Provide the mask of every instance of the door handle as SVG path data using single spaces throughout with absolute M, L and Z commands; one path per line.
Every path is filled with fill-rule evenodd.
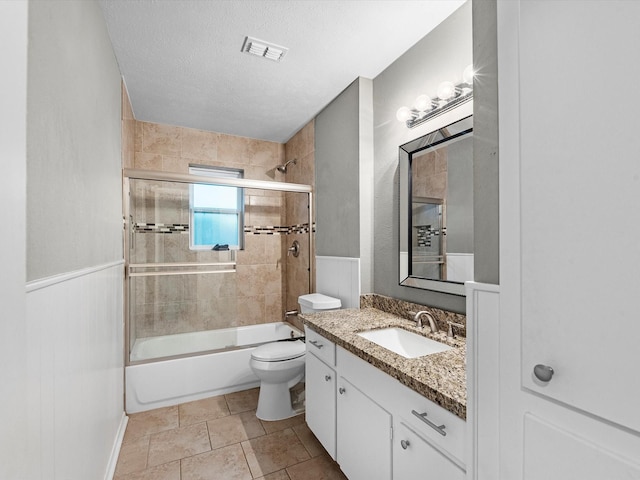
M 553 368 L 547 365 L 537 364 L 534 368 L 534 374 L 536 378 L 542 382 L 548 382 L 552 379 L 554 372 Z

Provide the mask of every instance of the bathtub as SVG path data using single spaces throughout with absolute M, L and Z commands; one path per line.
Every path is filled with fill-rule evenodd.
M 261 344 L 287 338 L 303 336 L 302 332 L 284 321 L 265 324 L 223 329 L 212 331 L 195 332 L 137 339 L 131 351 L 131 365 L 125 367 L 125 393 L 127 414 L 139 412 L 247 389 L 259 386 L 260 382 L 249 366 L 251 352 Z

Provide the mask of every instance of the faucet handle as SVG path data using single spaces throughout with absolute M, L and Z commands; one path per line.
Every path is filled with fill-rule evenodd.
M 458 323 L 450 321 L 447 321 L 448 326 L 448 330 L 447 337 L 452 338 L 454 337 L 453 328 L 465 328 L 465 325 Z

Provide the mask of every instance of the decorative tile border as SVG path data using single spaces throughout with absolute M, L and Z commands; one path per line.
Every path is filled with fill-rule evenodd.
M 244 226 L 244 234 L 263 235 L 277 235 L 300 234 L 309 233 L 309 226 L 308 222 L 303 224 L 298 224 L 290 226 Z M 315 223 L 313 226 L 313 230 L 315 233 Z
M 189 229 L 189 224 L 166 224 L 160 223 L 156 224 L 152 223 L 136 223 L 134 226 L 135 233 L 160 233 L 164 234 L 183 233 L 188 233 Z
M 244 234 L 261 235 L 277 235 L 300 234 L 309 233 L 309 223 L 299 224 L 289 226 L 244 226 Z M 164 234 L 185 233 L 189 232 L 189 224 L 136 223 L 134 226 L 134 233 L 159 233 Z M 312 230 L 315 232 L 315 223 Z
M 417 247 L 431 247 L 431 238 L 433 234 L 431 227 L 431 225 L 421 225 L 415 226 L 417 233 Z

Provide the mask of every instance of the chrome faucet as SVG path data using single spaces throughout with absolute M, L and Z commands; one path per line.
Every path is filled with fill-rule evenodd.
M 297 316 L 299 312 L 297 311 L 299 310 L 293 310 L 289 311 L 285 311 L 284 314 L 284 321 L 286 322 L 289 316 Z
M 417 323 L 417 328 L 423 328 L 422 316 L 424 315 L 427 317 L 432 334 L 433 333 L 437 333 L 438 329 L 436 325 L 435 319 L 431 313 L 427 311 L 420 311 L 416 313 L 410 312 L 409 313 L 414 316 L 413 320 Z

